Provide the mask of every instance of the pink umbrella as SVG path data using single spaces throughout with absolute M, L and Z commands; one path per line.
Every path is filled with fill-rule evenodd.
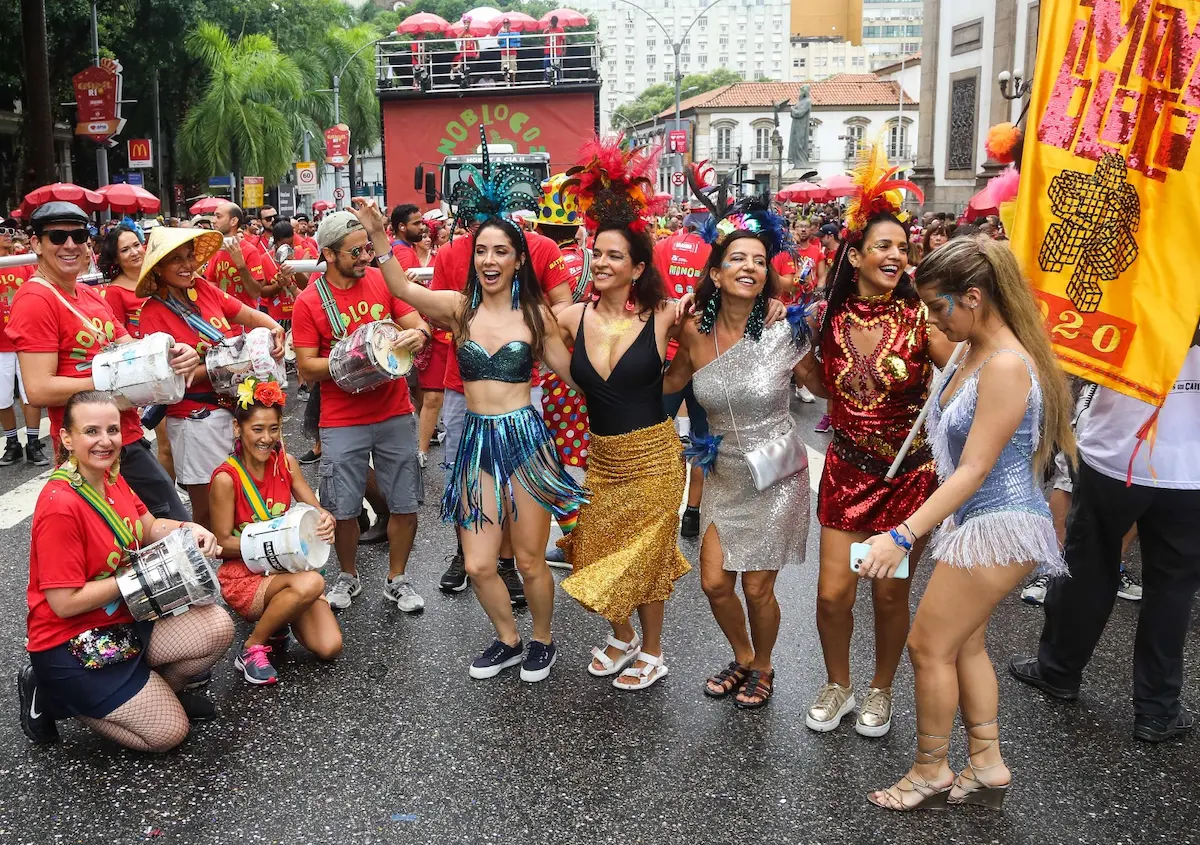
M 406 17 L 396 28 L 396 32 L 400 34 L 412 35 L 445 33 L 450 25 L 448 21 L 435 14 L 425 12 L 421 12 Z
M 577 11 L 567 8 L 559 8 L 546 13 L 540 19 L 541 23 L 548 26 L 552 18 L 557 17 L 559 25 L 564 28 L 571 27 L 583 27 L 589 24 L 587 16 Z
M 86 212 L 99 211 L 107 206 L 104 197 L 97 192 L 71 183 L 63 183 L 59 182 L 37 188 L 26 195 L 21 207 L 23 211 L 27 213 L 46 203 L 53 201 L 62 201 L 74 203 Z
M 105 197 L 111 211 L 126 214 L 134 213 L 139 211 L 147 213 L 157 213 L 161 207 L 161 201 L 151 193 L 139 186 L 127 184 L 112 184 L 100 188 L 98 193 Z
M 220 198 L 208 196 L 200 199 L 189 208 L 189 214 L 193 215 L 208 214 L 214 213 L 221 204 L 226 201 Z
M 505 13 L 498 17 L 493 19 L 490 32 L 493 35 L 498 34 L 503 28 L 503 22 L 508 19 L 510 31 L 522 33 L 539 31 L 544 28 L 542 22 L 522 12 Z
M 485 37 L 492 34 L 493 27 L 491 21 L 486 21 L 464 18 L 464 19 L 449 26 L 446 30 L 446 34 L 459 39 L 465 35 L 476 37 Z
M 838 174 L 827 178 L 820 183 L 820 187 L 824 188 L 828 194 L 829 198 L 835 198 L 851 196 L 859 189 L 848 174 Z
M 823 202 L 829 198 L 828 191 L 820 185 L 809 182 L 798 182 L 784 188 L 776 195 L 782 200 L 796 203 Z

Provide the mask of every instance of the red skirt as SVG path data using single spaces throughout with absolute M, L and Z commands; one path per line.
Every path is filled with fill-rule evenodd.
M 217 572 L 223 599 L 227 605 L 247 621 L 257 621 L 262 614 L 265 606 L 265 598 L 270 579 L 276 576 L 258 574 L 248 569 L 242 560 L 230 560 L 222 563 Z
M 890 530 L 909 518 L 939 486 L 932 458 L 919 462 L 913 469 L 906 468 L 890 481 L 885 478 L 886 465 L 880 475 L 867 471 L 839 456 L 832 445 L 827 451 L 818 494 L 817 514 L 820 525 L 841 531 L 879 533 Z
M 426 366 L 418 371 L 418 382 L 422 390 L 443 390 L 448 357 L 451 345 L 449 341 L 443 340 L 449 333 L 434 329 L 432 338 L 430 357 Z

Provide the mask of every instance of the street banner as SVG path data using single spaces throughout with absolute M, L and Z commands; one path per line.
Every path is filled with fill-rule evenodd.
M 688 133 L 684 128 L 679 130 L 670 130 L 668 133 L 668 152 L 673 153 L 686 153 L 688 150 Z
M 121 116 L 122 82 L 121 65 L 114 59 L 103 58 L 98 66 L 91 66 L 72 76 L 77 112 L 77 121 L 75 134 L 87 137 L 100 144 L 116 145 L 110 140 L 124 128 L 125 121 Z
M 1063 0 L 1041 5 L 1038 55 L 1025 140 L 1012 247 L 1035 287 L 1056 352 L 1067 371 L 1153 405 L 1161 405 L 1179 373 L 1200 317 L 1200 288 L 1191 272 L 1193 246 L 1187 229 L 1200 207 L 1200 156 L 1188 157 L 1200 116 L 1200 70 L 1195 66 L 1196 39 L 1189 23 L 1200 19 L 1200 0 Z
M 129 164 L 129 168 L 148 168 L 152 167 L 152 147 L 150 139 L 131 139 L 127 141 L 127 148 Z
M 345 166 L 349 161 L 350 134 L 348 125 L 339 123 L 325 131 L 326 151 L 325 159 L 326 164 L 336 167 Z
M 318 188 L 316 163 L 311 161 L 299 162 L 295 165 L 296 170 L 296 193 L 302 195 L 308 195 L 315 194 Z
M 248 209 L 255 209 L 263 207 L 264 203 L 264 177 L 245 176 L 243 179 L 243 186 L 241 207 Z
M 277 212 L 280 219 L 286 219 L 292 217 L 295 213 L 296 209 L 294 196 L 291 188 L 281 184 L 278 188 L 278 199 Z

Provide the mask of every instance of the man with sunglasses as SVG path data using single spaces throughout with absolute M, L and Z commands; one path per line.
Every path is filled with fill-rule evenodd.
M 348 393 L 330 379 L 329 354 L 340 338 L 373 321 L 390 319 L 401 328 L 399 346 L 416 355 L 430 339 L 430 329 L 411 307 L 391 295 L 380 271 L 370 266 L 374 256 L 366 232 L 352 212 L 341 211 L 327 215 L 318 227 L 316 240 L 327 266 L 324 276 L 319 276 L 302 291 L 294 303 L 292 330 L 298 373 L 308 385 L 320 384 L 320 440 L 322 448 L 318 474 L 321 502 L 336 518 L 335 547 L 342 572 L 327 595 L 332 608 L 345 610 L 362 589 L 356 566 L 356 550 L 361 536 L 358 521 L 371 463 L 388 509 L 389 573 L 384 588 L 384 597 L 408 613 L 420 611 L 425 604 L 405 573 L 417 529 L 417 511 L 423 499 L 423 481 L 417 455 L 417 423 L 406 379 L 400 378 L 358 395 Z M 393 260 L 389 251 L 379 261 Z
M 0 466 L 9 466 L 24 459 L 36 466 L 47 466 L 49 461 L 44 454 L 40 442 L 40 429 L 41 409 L 28 404 L 24 383 L 19 370 L 16 349 L 4 330 L 9 321 L 11 302 L 17 290 L 35 271 L 34 264 L 0 269 L 0 390 L 0 424 L 3 428 L 5 437 L 4 451 L 0 459 Z M 0 258 L 14 255 L 14 240 L 21 231 L 19 221 L 9 218 L 0 223 Z M 27 434 L 27 445 L 22 449 L 19 440 L 16 419 L 14 411 L 15 393 L 19 388 Z
M 39 259 L 35 274 L 19 288 L 13 300 L 7 333 L 15 345 L 30 402 L 48 408 L 52 438 L 56 447 L 65 404 L 74 394 L 96 389 L 90 373 L 78 369 L 112 343 L 121 344 L 133 341 L 97 290 L 78 282 L 79 275 L 87 271 L 90 263 L 88 217 L 76 204 L 54 201 L 37 208 L 30 217 L 33 233 L 31 244 Z M 180 500 L 173 481 L 157 461 L 146 440 L 136 408 L 125 408 L 121 414 L 123 445 L 119 472 L 154 516 L 187 521 L 190 517 Z M 189 375 L 200 362 L 195 349 L 176 343 L 171 354 L 171 366 L 178 374 Z

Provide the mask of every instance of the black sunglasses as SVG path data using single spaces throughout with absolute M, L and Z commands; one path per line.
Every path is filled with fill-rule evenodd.
M 85 245 L 90 239 L 90 234 L 88 230 L 84 228 L 70 230 L 65 230 L 59 229 L 47 230 L 43 233 L 43 237 L 47 238 L 54 246 L 63 246 L 69 238 L 77 245 Z

